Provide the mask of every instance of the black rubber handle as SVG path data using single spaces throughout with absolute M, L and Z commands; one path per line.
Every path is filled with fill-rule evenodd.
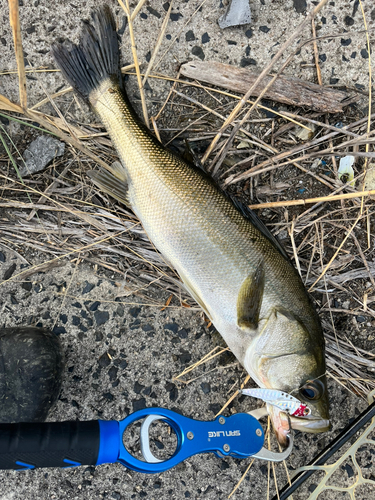
M 18 470 L 45 467 L 68 467 L 82 465 L 93 465 L 97 464 L 100 440 L 100 434 L 99 421 L 73 421 L 42 423 L 30 423 L 0 424 L 0 469 L 14 469 Z

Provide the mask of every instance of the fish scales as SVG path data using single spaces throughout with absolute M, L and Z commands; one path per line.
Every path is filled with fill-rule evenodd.
M 301 401 L 307 400 L 312 412 L 308 419 L 292 419 L 292 426 L 312 432 L 320 432 L 328 428 L 328 404 L 325 376 L 324 339 L 317 314 L 297 272 L 280 246 L 255 215 L 242 209 L 220 190 L 207 174 L 197 167 L 186 162 L 162 146 L 140 122 L 123 91 L 118 68 L 118 50 L 113 18 L 107 6 L 93 13 L 93 27 L 85 29 L 81 45 L 70 50 L 60 46 L 54 47 L 54 56 L 64 75 L 81 96 L 89 102 L 104 124 L 120 157 L 122 165 L 109 167 L 109 172 L 91 173 L 93 181 L 101 188 L 129 205 L 140 220 L 149 238 L 167 261 L 178 273 L 189 292 L 205 311 L 234 354 L 260 387 L 277 389 L 289 393 L 298 390 Z M 96 48 L 110 44 L 111 50 L 102 51 Z M 278 437 L 281 442 L 286 433 L 280 429 Z M 279 415 L 273 413 L 274 425 Z

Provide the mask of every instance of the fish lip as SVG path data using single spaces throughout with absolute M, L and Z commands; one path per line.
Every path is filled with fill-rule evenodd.
M 303 432 L 312 433 L 320 433 L 328 431 L 331 427 L 330 420 L 328 419 L 309 417 L 300 418 L 291 416 L 290 419 L 291 426 L 293 430 L 298 430 Z

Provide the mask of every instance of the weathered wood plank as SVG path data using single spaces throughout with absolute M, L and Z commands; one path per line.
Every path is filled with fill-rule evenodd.
M 351 96 L 344 91 L 322 86 L 296 78 L 283 76 L 281 74 L 267 91 L 263 97 L 279 102 L 291 105 L 309 108 L 315 111 L 326 113 L 333 113 L 342 112 L 344 107 L 356 100 L 356 96 Z M 240 68 L 231 65 L 214 62 L 192 61 L 181 65 L 181 74 L 187 77 L 227 89 L 233 91 L 245 94 L 255 81 L 260 72 L 254 69 Z M 254 89 L 253 96 L 258 96 L 262 90 L 273 77 L 267 76 L 260 85 Z

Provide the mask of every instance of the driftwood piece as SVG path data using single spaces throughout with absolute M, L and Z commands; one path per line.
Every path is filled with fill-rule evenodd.
M 344 91 L 334 89 L 317 85 L 297 78 L 287 77 L 280 75 L 263 97 L 286 104 L 309 108 L 315 111 L 326 113 L 333 113 L 342 112 L 344 107 L 356 100 L 356 96 L 353 97 Z M 216 62 L 192 61 L 181 65 L 181 74 L 187 77 L 221 87 L 234 91 L 245 94 L 254 83 L 259 74 L 257 70 L 250 70 Z M 272 78 L 271 76 L 266 76 L 259 86 L 254 89 L 253 95 L 258 96 L 262 90 Z

